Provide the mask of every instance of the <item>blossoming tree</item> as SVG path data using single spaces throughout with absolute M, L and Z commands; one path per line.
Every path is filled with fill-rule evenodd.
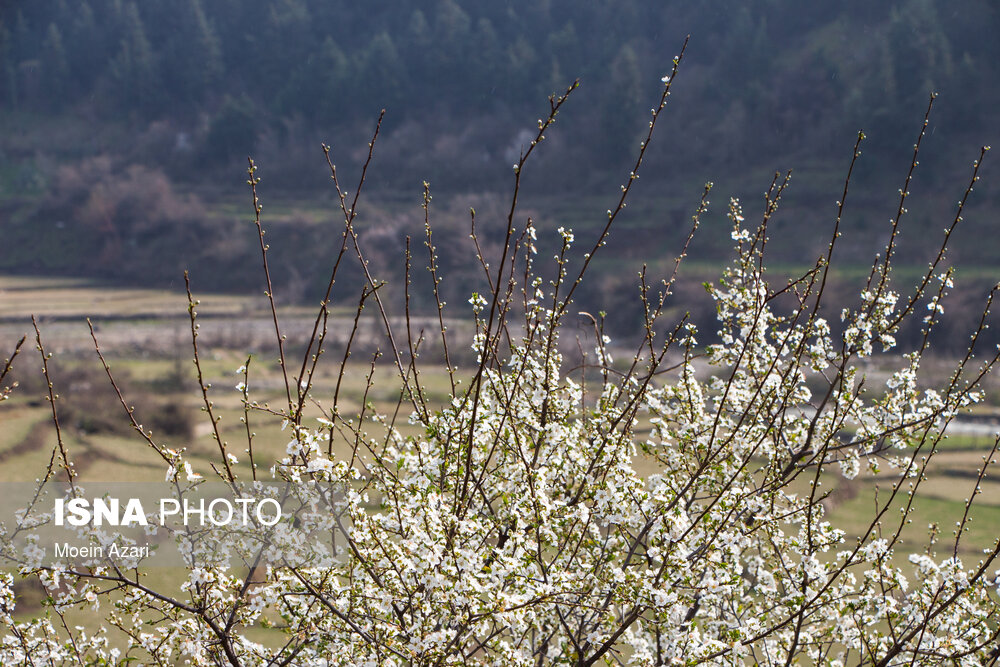
M 368 162 L 352 199 L 345 194 L 325 148 L 343 214 L 343 242 L 299 372 L 286 357 L 276 310 L 274 320 L 287 401 L 281 409 L 255 404 L 245 384 L 239 387 L 245 407 L 279 415 L 292 433 L 286 456 L 269 467 L 273 479 L 329 482 L 344 491 L 321 522 L 340 539 L 337 559 L 320 567 L 298 564 L 290 552 L 262 567 L 192 566 L 180 596 L 150 587 L 138 568 L 22 566 L 19 576 L 38 576 L 53 598 L 52 615 L 15 621 L 11 574 L 0 577 L 1 656 L 11 664 L 377 665 L 390 664 L 676 664 L 987 665 L 1000 660 L 997 545 L 970 559 L 959 549 L 978 490 L 997 449 L 988 452 L 950 542 L 932 537 L 925 553 L 899 559 L 895 548 L 947 424 L 979 398 L 978 388 L 999 359 L 995 350 L 976 356 L 993 293 L 950 380 L 934 390 L 920 388 L 921 363 L 952 278 L 943 256 L 978 174 L 983 149 L 940 252 L 913 288 L 901 291 L 893 277 L 893 256 L 908 193 L 908 175 L 884 253 L 875 261 L 856 303 L 831 324 L 824 302 L 849 187 L 844 188 L 828 250 L 802 275 L 775 286 L 765 268 L 767 232 L 788 179 L 772 183 L 760 223 L 748 226 L 739 202 L 731 200 L 728 212 L 735 250 L 732 264 L 709 292 L 717 307 L 719 330 L 704 335 L 687 322 L 662 322 L 686 245 L 663 281 L 641 275 L 645 335 L 632 356 L 614 361 L 599 316 L 581 368 L 570 368 L 565 328 L 577 288 L 623 210 L 677 74 L 677 58 L 636 159 L 601 233 L 578 256 L 573 233 L 561 228 L 551 279 L 536 268 L 536 228 L 518 216 L 518 190 L 533 153 L 574 89 L 551 99 L 550 112 L 514 169 L 514 189 L 499 259 L 482 266 L 491 291 L 472 296 L 474 368 L 462 379 L 448 353 L 456 348 L 437 298 L 439 339 L 452 396 L 443 406 L 429 402 L 419 374 L 421 334 L 388 313 L 353 226 Z M 325 344 L 331 292 L 344 256 L 356 258 L 366 281 L 358 306 L 376 308 L 403 393 L 398 414 L 345 411 L 335 398 L 313 396 L 313 377 Z M 893 471 L 892 482 L 875 501 L 867 529 L 850 536 L 827 518 L 825 481 L 877 469 Z M 878 386 L 863 370 L 871 356 L 892 353 L 901 324 L 922 317 L 922 344 L 900 355 L 901 366 Z M 106 617 L 106 630 L 90 635 L 60 622 L 66 609 L 89 605 Z M 174 482 L 193 477 L 183 453 L 162 448 L 136 423 L 137 433 L 163 456 Z M 217 433 L 220 479 L 235 482 L 235 460 Z M 265 275 L 270 288 L 254 164 L 249 171 Z M 429 221 L 426 242 L 435 298 L 440 279 Z M 281 641 L 255 641 L 247 630 L 260 625 L 275 627 Z M 692 236 L 709 204 L 708 186 L 693 215 Z M 312 399 L 325 406 L 319 422 L 303 415 Z M 350 442 L 351 457 L 335 455 L 332 442 Z M 417 434 L 402 434 L 398 415 L 405 415 Z M 191 301 L 191 320 L 197 357 L 196 303 Z M 216 423 L 203 379 L 209 419 Z M 860 156 L 860 133 L 849 166 Z

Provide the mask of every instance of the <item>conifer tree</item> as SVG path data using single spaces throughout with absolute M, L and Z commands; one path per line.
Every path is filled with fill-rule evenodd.
M 609 80 L 610 95 L 606 96 L 602 116 L 602 134 L 605 152 L 612 152 L 625 149 L 633 144 L 629 140 L 637 125 L 636 121 L 642 100 L 642 87 L 641 74 L 636 53 L 632 45 L 626 44 L 621 48 L 611 65 Z
M 44 90 L 43 96 L 47 104 L 52 107 L 58 107 L 67 97 L 67 87 L 70 81 L 68 62 L 61 32 L 55 23 L 50 23 L 46 32 L 46 36 L 43 47 L 42 71 Z
M 125 31 L 119 50 L 111 64 L 111 73 L 118 87 L 118 96 L 121 103 L 126 109 L 138 111 L 143 114 L 153 114 L 158 102 L 158 82 L 153 50 L 147 36 L 139 10 L 134 3 L 128 3 L 124 8 L 123 14 Z
M 18 106 L 16 82 L 16 72 L 12 60 L 12 35 L 2 20 L 0 20 L 0 60 L 3 64 L 2 80 L 0 78 L 0 99 L 4 100 L 13 110 Z

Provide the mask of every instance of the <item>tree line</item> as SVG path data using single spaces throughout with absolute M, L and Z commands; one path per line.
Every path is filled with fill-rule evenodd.
M 785 0 L 644 3 L 639 1 L 497 3 L 484 0 L 441 0 L 416 6 L 385 0 L 357 4 L 339 0 L 184 0 L 168 3 L 145 3 L 132 0 L 37 0 L 0 9 L 0 109 L 62 113 L 83 107 L 95 111 L 95 117 L 146 123 L 154 119 L 209 120 L 205 154 L 223 157 L 244 154 L 266 127 L 279 128 L 290 118 L 333 130 L 373 117 L 381 107 L 391 108 L 388 124 L 436 117 L 491 122 L 538 111 L 539 101 L 578 76 L 595 95 L 572 121 L 595 137 L 585 149 L 589 157 L 612 158 L 637 134 L 654 84 L 686 33 L 692 33 L 690 81 L 685 82 L 686 121 L 702 142 L 689 148 L 720 164 L 761 149 L 772 153 L 775 134 L 788 154 L 814 152 L 864 127 L 894 138 L 909 126 L 930 88 L 955 96 L 945 112 L 956 133 L 988 127 L 989 109 L 996 108 L 999 45 L 990 37 L 1000 26 L 996 5 L 982 1 L 964 3 L 961 12 L 938 0 L 868 3 L 860 0 L 817 6 Z M 498 160 L 508 136 L 485 149 Z

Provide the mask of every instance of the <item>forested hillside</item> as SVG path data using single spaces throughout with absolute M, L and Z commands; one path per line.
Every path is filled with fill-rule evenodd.
M 381 107 L 389 108 L 389 126 L 420 125 L 441 141 L 450 134 L 459 151 L 466 136 L 474 134 L 479 150 L 465 159 L 500 160 L 516 139 L 488 126 L 522 127 L 549 94 L 579 76 L 590 92 L 591 105 L 574 111 L 572 122 L 600 132 L 585 150 L 597 165 L 625 150 L 655 91 L 653 86 L 688 33 L 692 35 L 689 64 L 682 81 L 685 134 L 698 134 L 704 159 L 724 160 L 748 152 L 774 148 L 777 136 L 787 155 L 807 154 L 864 125 L 874 136 L 901 126 L 909 132 L 931 88 L 945 95 L 941 121 L 955 137 L 995 126 L 1000 62 L 1000 12 L 994 2 L 951 3 L 922 0 L 876 3 L 856 1 L 817 4 L 782 0 L 722 0 L 701 3 L 583 2 L 560 0 L 526 3 L 442 0 L 414 5 L 383 0 L 361 3 L 321 0 L 181 0 L 164 4 L 116 0 L 6 2 L 0 22 L 1 98 L 4 110 L 54 114 L 84 110 L 98 119 L 140 125 L 161 119 L 190 137 L 191 145 L 217 160 L 244 155 L 261 133 L 313 127 L 334 136 L 356 122 L 369 123 Z
M 902 181 L 930 90 L 940 92 L 914 188 L 926 198 L 913 217 L 915 246 L 945 224 L 978 146 L 996 140 L 1000 111 L 1000 11 L 995 3 L 934 1 L 804 3 L 793 0 L 721 0 L 695 3 L 445 0 L 423 3 L 310 0 L 180 0 L 160 3 L 125 0 L 34 0 L 0 4 L 0 225 L 23 249 L 0 260 L 6 271 L 86 273 L 131 282 L 175 282 L 183 263 L 213 258 L 206 279 L 221 289 L 245 289 L 250 280 L 244 253 L 252 249 L 230 223 L 247 215 L 241 173 L 251 152 L 261 164 L 265 202 L 275 202 L 276 252 L 299 258 L 324 253 L 323 211 L 332 202 L 319 142 L 327 142 L 346 173 L 360 165 L 379 109 L 388 109 L 370 185 L 380 196 L 373 214 L 389 247 L 401 247 L 403 205 L 418 205 L 421 181 L 430 180 L 443 213 L 455 216 L 510 186 L 510 170 L 551 93 L 579 77 L 582 86 L 559 119 L 526 187 L 541 227 L 596 225 L 625 173 L 668 65 L 689 33 L 691 41 L 671 99 L 670 124 L 649 153 L 642 185 L 650 208 L 632 212 L 614 253 L 628 258 L 631 247 L 675 249 L 705 180 L 717 182 L 715 200 L 757 198 L 777 169 L 799 170 L 786 199 L 788 230 L 775 244 L 778 255 L 793 263 L 811 255 L 832 210 L 858 129 L 869 135 L 856 175 L 856 211 L 847 224 L 860 229 L 859 258 L 874 247 Z M 956 257 L 982 267 L 1000 259 L 992 247 L 958 242 Z M 704 242 L 705 258 L 718 260 L 727 244 L 715 229 Z M 972 206 L 996 201 L 998 189 L 985 183 Z

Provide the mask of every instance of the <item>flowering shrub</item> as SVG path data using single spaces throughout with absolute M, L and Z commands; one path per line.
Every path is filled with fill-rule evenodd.
M 875 263 L 857 304 L 831 323 L 821 305 L 839 231 L 811 271 L 777 288 L 765 272 L 766 230 L 786 182 L 772 184 L 761 224 L 748 227 L 738 201 L 729 202 L 735 260 L 709 292 L 717 305 L 719 330 L 707 347 L 687 322 L 660 325 L 676 272 L 654 287 L 641 274 L 646 333 L 633 356 L 615 363 L 598 317 L 582 363 L 571 369 L 564 329 L 579 284 L 624 205 L 676 75 L 677 58 L 616 208 L 608 211 L 608 223 L 572 273 L 574 234 L 562 228 L 551 280 L 536 271 L 536 229 L 516 224 L 517 192 L 529 158 L 572 90 L 551 100 L 551 112 L 514 170 L 515 188 L 499 263 L 482 265 L 492 292 L 471 297 L 476 365 L 464 386 L 452 364 L 442 304 L 438 301 L 441 346 L 452 392 L 440 408 L 426 399 L 417 368 L 421 337 L 386 313 L 353 227 L 361 186 L 349 202 L 330 163 L 344 218 L 343 245 L 329 280 L 332 288 L 344 254 L 355 254 L 367 281 L 357 311 L 374 302 L 404 391 L 400 406 L 417 434 L 404 435 L 394 415 L 343 412 L 336 399 L 318 422 L 303 417 L 327 331 L 328 290 L 298 375 L 286 361 L 278 317 L 274 321 L 288 404 L 279 410 L 254 403 L 244 382 L 238 387 L 247 409 L 280 414 L 292 433 L 286 456 L 269 467 L 274 479 L 332 482 L 345 490 L 335 528 L 342 548 L 337 562 L 320 567 L 297 566 L 292 559 L 242 571 L 193 563 L 180 597 L 149 587 L 139 570 L 22 567 L 21 575 L 36 575 L 53 597 L 53 616 L 15 622 L 11 575 L 0 579 L 4 633 L 0 653 L 11 663 L 306 665 L 460 664 L 522 665 L 573 664 L 994 664 L 998 658 L 998 546 L 966 560 L 959 551 L 975 492 L 958 522 L 953 544 L 935 543 L 907 563 L 895 554 L 920 484 L 949 422 L 979 398 L 978 387 L 999 359 L 996 351 L 976 362 L 974 354 L 985 314 L 948 383 L 932 391 L 918 383 L 921 361 L 952 278 L 940 252 L 912 293 L 898 292 L 891 278 L 894 244 L 908 189 L 905 185 L 885 254 Z M 874 505 L 868 529 L 849 536 L 826 518 L 824 481 L 889 469 L 895 480 Z M 923 317 L 923 346 L 899 356 L 903 365 L 879 386 L 864 373 L 867 360 L 895 349 L 895 335 L 904 320 Z M 65 608 L 88 605 L 107 619 L 105 630 L 91 636 L 59 623 Z M 181 452 L 159 449 L 175 482 L 195 477 Z M 217 433 L 221 479 L 235 481 L 235 457 Z M 280 642 L 255 641 L 246 629 L 262 625 L 282 631 Z M 435 295 L 439 279 L 429 224 L 426 242 Z M 692 235 L 708 205 L 708 188 L 693 218 Z M 334 455 L 334 440 L 351 443 L 351 457 Z M 262 234 L 253 163 L 249 181 Z M 195 301 L 191 303 L 192 332 L 198 361 Z M 975 480 L 978 490 L 996 446 Z M 957 226 L 970 184 L 948 233 Z M 260 242 L 269 293 L 266 246 Z M 151 447 L 159 446 L 133 422 Z

